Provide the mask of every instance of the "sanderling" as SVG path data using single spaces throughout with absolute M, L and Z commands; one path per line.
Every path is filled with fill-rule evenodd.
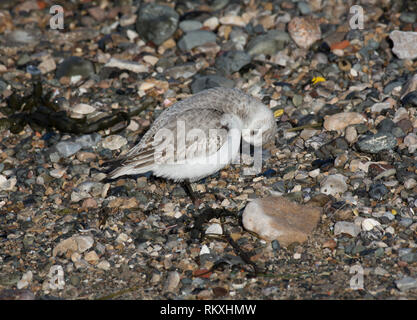
M 139 143 L 118 159 L 120 165 L 107 175 L 111 179 L 126 175 L 136 175 L 152 171 L 153 175 L 173 180 L 177 182 L 182 181 L 193 182 L 217 172 L 238 157 L 241 140 L 258 147 L 274 141 L 276 130 L 276 124 L 272 111 L 260 101 L 238 89 L 231 89 L 218 87 L 203 91 L 176 103 L 162 112 L 142 138 Z

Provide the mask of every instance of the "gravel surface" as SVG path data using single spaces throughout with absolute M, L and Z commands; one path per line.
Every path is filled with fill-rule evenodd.
M 325 0 L 298 1 L 222 0 L 146 1 L 124 0 L 22 1 L 2 0 L 0 10 L 0 299 L 399 299 L 417 299 L 417 62 L 412 60 L 417 56 L 417 2 L 404 0 L 373 0 L 351 1 Z M 103 164 L 126 152 L 143 135 L 162 110 L 192 94 L 214 86 L 236 87 L 262 100 L 274 113 L 277 123 L 276 145 L 262 151 L 262 173 L 244 175 L 247 164 L 234 164 L 192 185 L 200 201 L 194 205 L 181 185 L 146 175 L 104 181 Z M 263 239 L 243 227 L 242 214 L 249 200 L 273 195 L 320 209 L 320 219 L 306 241 L 287 244 Z M 52 5 L 61 5 L 64 12 L 62 29 L 50 29 L 60 18 L 49 12 Z M 211 216 L 205 208 L 217 209 Z

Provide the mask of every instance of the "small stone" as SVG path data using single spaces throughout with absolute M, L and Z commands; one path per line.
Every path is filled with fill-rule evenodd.
M 309 48 L 312 44 L 321 38 L 321 32 L 320 27 L 318 22 L 310 17 L 295 17 L 289 22 L 288 26 L 288 30 L 291 37 L 298 46 L 305 49 Z
M 195 79 L 194 80 L 191 85 L 191 89 L 193 94 L 197 93 L 204 90 L 216 87 L 222 87 L 233 88 L 235 84 L 233 80 L 217 75 L 210 75 L 202 76 L 196 75 Z
M 391 107 L 391 103 L 389 102 L 380 102 L 382 103 L 377 103 L 373 104 L 371 108 L 371 112 L 375 113 L 379 113 L 383 111 L 383 110 L 390 109 Z
M 262 238 L 270 241 L 277 240 L 281 246 L 286 247 L 292 243 L 297 242 L 301 243 L 307 240 L 308 237 L 320 219 L 321 212 L 320 208 L 302 205 L 290 201 L 283 197 L 278 197 L 273 196 L 252 201 L 247 205 L 243 213 L 242 220 L 245 229 L 255 232 Z
M 242 17 L 234 15 L 230 15 L 228 16 L 224 16 L 219 19 L 219 22 L 224 25 L 231 25 L 241 27 L 245 27 L 246 25 L 245 21 L 242 18 Z
M 413 59 L 417 57 L 417 32 L 408 32 L 395 30 L 390 33 L 389 36 L 393 42 L 394 45 L 392 49 L 393 53 L 397 55 L 399 59 Z
M 417 288 L 417 279 L 410 277 L 408 277 L 408 276 L 396 281 L 395 282 L 398 289 L 402 291 L 406 291 L 412 289 Z
M 62 141 L 57 144 L 56 147 L 57 150 L 60 155 L 66 158 L 71 156 L 79 151 L 82 147 L 79 143 L 71 141 Z
M 203 26 L 209 28 L 211 30 L 215 30 L 219 25 L 219 19 L 216 17 L 212 17 L 204 21 Z
M 307 2 L 301 1 L 297 3 L 297 6 L 300 11 L 301 14 L 304 15 L 309 15 L 312 11 L 309 4 Z
M 358 136 L 357 132 L 354 126 L 348 126 L 345 131 L 345 138 L 348 142 L 348 143 L 352 144 L 356 142 L 358 137 Z
M 84 200 L 81 206 L 81 208 L 86 209 L 93 208 L 97 208 L 98 206 L 97 201 L 94 199 L 92 198 L 88 198 Z
M 346 183 L 347 178 L 340 174 L 334 174 L 336 175 L 331 175 L 322 180 L 321 184 L 320 192 L 328 195 L 332 195 L 335 196 L 339 194 L 343 193 L 347 191 L 348 187 Z
M 184 51 L 188 51 L 194 48 L 202 45 L 207 43 L 216 42 L 216 36 L 213 32 L 205 30 L 196 30 L 187 33 L 179 40 L 177 45 L 180 49 Z
M 184 20 L 179 23 L 179 27 L 182 31 L 187 32 L 201 29 L 203 27 L 202 23 L 196 20 Z
M 123 70 L 127 70 L 136 73 L 144 73 L 149 71 L 149 69 L 146 65 L 136 62 L 132 61 L 122 60 L 114 58 L 111 58 L 105 65 L 105 67 L 109 67 L 117 68 Z
M 355 237 L 360 233 L 361 229 L 359 226 L 354 223 L 345 221 L 339 221 L 335 224 L 334 229 L 334 235 L 336 236 L 342 234 L 347 234 L 353 236 L 351 237 Z
M 404 145 L 408 147 L 408 152 L 410 153 L 414 153 L 417 149 L 417 135 L 414 133 L 409 133 L 404 139 Z
M 16 177 L 12 177 L 8 179 L 3 175 L 0 174 L 0 190 L 9 191 L 13 190 L 13 189 L 17 182 L 17 178 Z
M 230 74 L 238 71 L 244 66 L 251 62 L 251 58 L 248 54 L 243 51 L 229 51 L 217 57 L 216 60 L 215 65 L 218 70 L 226 74 Z
M 175 292 L 180 282 L 180 276 L 178 272 L 176 271 L 171 271 L 169 273 L 165 283 L 164 290 L 166 292 Z
M 384 150 L 389 150 L 394 148 L 397 144 L 397 140 L 391 133 L 387 132 L 379 132 L 373 135 L 365 135 L 359 138 L 357 145 L 360 150 L 364 152 L 374 153 L 378 153 Z
M 84 162 L 89 162 L 94 160 L 98 157 L 97 156 L 95 153 L 89 152 L 78 152 L 76 156 L 79 161 Z
M 63 77 L 67 77 L 70 78 L 75 76 L 79 76 L 83 78 L 86 78 L 94 74 L 95 74 L 95 70 L 94 66 L 92 62 L 76 56 L 71 56 L 63 61 L 62 63 L 58 65 L 56 72 L 56 78 L 59 79 Z
M 140 6 L 136 24 L 136 30 L 140 36 L 142 38 L 146 41 L 150 41 L 159 46 L 173 35 L 177 28 L 179 20 L 179 14 L 173 9 L 171 7 L 154 3 L 148 3 Z
M 417 181 L 413 178 L 409 178 L 411 179 L 407 179 L 404 183 L 404 185 L 405 189 L 409 190 L 415 188 L 413 187 L 417 186 Z
M 360 113 L 352 112 L 345 112 L 341 113 L 338 113 L 330 116 L 326 116 L 325 119 L 323 126 L 328 131 L 341 131 L 345 129 L 347 127 L 351 125 L 360 124 L 366 122 L 366 119 Z
M 91 133 L 93 134 L 84 135 L 77 137 L 73 140 L 78 144 L 80 144 L 82 148 L 90 148 L 96 146 L 101 140 L 101 135 L 97 133 Z
M 84 259 L 89 263 L 95 265 L 99 260 L 99 258 L 96 252 L 94 251 L 90 251 L 84 255 Z
M 374 183 L 374 184 L 370 186 L 369 192 L 369 196 L 374 199 L 377 200 L 382 200 L 388 192 L 388 191 L 387 187 L 383 184 L 379 183 Z
M 365 231 L 370 231 L 376 227 L 380 227 L 382 225 L 376 220 L 371 218 L 367 218 L 362 221 L 362 229 Z
M 72 111 L 79 114 L 89 114 L 97 110 L 96 109 L 96 108 L 90 105 L 82 103 L 81 103 L 79 104 L 78 104 L 72 108 Z
M 107 260 L 103 260 L 101 261 L 97 264 L 97 268 L 107 271 L 111 269 L 111 265 L 110 264 Z
M 207 228 L 205 233 L 207 234 L 211 234 L 222 235 L 223 233 L 223 231 L 221 225 L 217 223 L 213 223 L 215 224 L 212 224 Z
M 119 135 L 111 135 L 102 140 L 102 144 L 103 148 L 106 148 L 112 150 L 116 150 L 127 144 L 127 139 Z
M 82 253 L 92 247 L 94 243 L 94 239 L 90 236 L 73 236 L 73 237 L 63 240 L 52 250 L 53 257 L 66 254 L 68 250 L 69 251 L 75 252 Z
M 413 12 L 402 12 L 399 18 L 400 20 L 401 21 L 405 23 L 412 23 L 416 22 L 417 14 Z
M 207 245 L 203 245 L 201 248 L 200 253 L 198 254 L 202 255 L 205 254 L 209 254 L 211 253 L 209 247 L 208 249 Z
M 32 281 L 33 275 L 32 271 L 26 271 L 28 272 L 24 273 L 21 279 L 17 284 L 17 289 L 23 289 L 28 287 Z
M 56 69 L 56 65 L 55 61 L 52 57 L 48 57 L 48 58 L 43 60 L 38 66 L 39 70 L 44 74 L 48 73 L 55 70 Z
M 123 243 L 128 241 L 129 240 L 129 236 L 127 234 L 123 233 L 119 234 L 116 240 L 117 243 Z
M 65 173 L 66 172 L 66 168 L 56 168 L 58 169 L 54 169 L 49 172 L 50 176 L 51 176 L 58 179 L 62 177 Z
M 247 45 L 245 50 L 249 55 L 254 56 L 261 54 L 270 55 L 275 55 L 278 51 L 283 50 L 288 43 L 289 43 L 290 39 L 289 35 L 285 31 L 277 30 L 269 30 L 266 34 L 262 34 L 257 36 L 251 40 Z

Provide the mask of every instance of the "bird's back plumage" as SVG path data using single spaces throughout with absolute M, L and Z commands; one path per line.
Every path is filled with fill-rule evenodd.
M 257 112 L 250 107 L 259 105 L 259 101 L 239 90 L 219 87 L 203 91 L 188 98 L 178 102 L 162 112 L 142 138 L 139 143 L 120 158 L 121 165 L 109 174 L 110 179 L 123 175 L 138 174 L 152 171 L 155 175 L 160 176 L 178 181 L 188 179 L 192 181 L 212 174 L 231 162 L 232 158 L 238 153 L 241 130 L 245 125 L 252 112 Z M 160 152 L 163 141 L 157 141 L 160 133 L 165 131 L 172 134 L 174 138 L 169 148 L 173 149 L 173 153 L 164 150 Z M 192 132 L 197 130 L 200 135 L 204 135 L 205 139 L 188 139 Z M 201 160 L 207 160 L 219 162 L 209 164 L 201 163 Z M 215 130 L 215 134 L 210 134 L 211 130 Z M 186 141 L 183 146 L 180 141 Z

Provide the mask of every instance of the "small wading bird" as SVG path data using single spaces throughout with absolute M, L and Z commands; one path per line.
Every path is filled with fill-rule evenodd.
M 162 112 L 142 138 L 138 144 L 116 160 L 117 166 L 108 174 L 108 178 L 112 179 L 125 175 L 134 175 L 141 174 L 151 171 L 155 176 L 173 180 L 177 182 L 183 182 L 187 192 L 194 202 L 195 198 L 189 183 L 193 182 L 208 176 L 218 171 L 234 160 L 239 153 L 241 139 L 257 147 L 273 142 L 277 130 L 275 121 L 272 111 L 259 100 L 237 89 L 231 89 L 219 87 L 203 91 L 176 103 Z

